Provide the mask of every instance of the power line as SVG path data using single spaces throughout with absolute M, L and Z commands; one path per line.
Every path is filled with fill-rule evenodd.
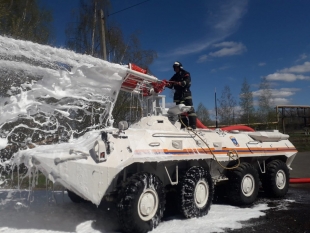
M 151 0 L 147 0 L 142 2 L 141 2 L 131 6 L 118 11 L 108 15 L 109 16 L 113 15 L 126 10 L 134 7 L 142 4 Z

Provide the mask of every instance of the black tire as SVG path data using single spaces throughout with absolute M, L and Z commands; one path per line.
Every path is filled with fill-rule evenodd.
M 134 175 L 127 181 L 124 187 L 120 190 L 118 202 L 117 204 L 119 220 L 123 230 L 128 233 L 145 233 L 157 227 L 160 222 L 163 215 L 164 210 L 165 206 L 165 193 L 163 185 L 160 179 L 156 175 L 143 172 Z M 145 205 L 151 205 L 151 207 Z M 152 212 L 149 214 L 148 212 Z
M 206 215 L 210 209 L 213 197 L 214 191 L 214 185 L 211 176 L 209 172 L 203 168 L 198 166 L 194 166 L 187 170 L 183 176 L 182 176 L 178 185 L 178 206 L 181 213 L 187 218 L 200 217 Z
M 265 174 L 262 174 L 262 184 L 264 191 L 268 197 L 280 198 L 285 196 L 288 191 L 289 185 L 289 179 L 290 175 L 289 170 L 287 166 L 283 161 L 279 160 L 273 160 L 267 164 Z
M 228 171 L 227 175 L 228 179 L 227 190 L 228 198 L 231 204 L 236 205 L 248 205 L 253 203 L 256 199 L 258 194 L 259 188 L 259 176 L 258 172 L 251 164 L 247 163 L 241 163 L 240 166 L 235 169 Z
M 68 195 L 71 201 L 75 203 L 86 203 L 87 201 L 75 193 L 69 190 L 67 190 Z

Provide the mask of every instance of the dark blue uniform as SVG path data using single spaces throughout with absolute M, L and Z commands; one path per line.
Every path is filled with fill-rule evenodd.
M 178 73 L 177 71 L 169 81 L 171 81 L 171 84 L 167 87 L 171 89 L 173 88 L 175 90 L 174 97 L 174 101 L 177 105 L 182 104 L 186 105 L 187 106 L 193 106 L 193 103 L 190 89 L 191 83 L 191 78 L 190 73 L 184 70 L 185 69 L 180 69 Z M 196 129 L 196 120 L 197 116 L 193 107 L 192 110 L 188 112 L 188 120 L 185 115 L 181 115 L 181 119 L 185 125 L 190 127 L 194 129 Z M 182 128 L 186 127 L 182 123 Z

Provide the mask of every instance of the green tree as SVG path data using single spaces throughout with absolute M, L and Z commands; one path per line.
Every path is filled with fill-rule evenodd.
M 66 43 L 67 47 L 79 53 L 88 54 L 97 57 L 101 57 L 100 46 L 100 29 L 99 31 L 100 22 L 98 14 L 99 10 L 102 9 L 106 12 L 111 8 L 109 0 L 92 0 L 90 1 L 80 0 L 80 7 L 77 11 L 73 11 L 74 24 L 73 22 L 69 24 L 66 30 L 67 39 Z M 126 64 L 130 62 L 134 63 L 144 68 L 147 68 L 157 56 L 156 52 L 152 50 L 142 50 L 137 31 L 134 33 L 127 39 L 124 38 L 122 31 L 116 23 L 110 22 L 108 27 L 106 29 L 106 36 L 107 56 L 109 61 L 115 63 L 124 63 Z M 105 21 L 109 21 L 108 13 L 105 13 Z
M 210 125 L 212 122 L 210 118 L 210 115 L 208 109 L 201 103 L 199 103 L 196 113 L 197 114 L 197 118 L 206 126 Z
M 13 3 L 13 1 L 11 0 L 1 0 L 0 3 L 0 17 L 1 19 L 7 16 L 8 15 Z M 2 20 L 0 20 L 0 27 L 2 23 Z
M 73 12 L 74 23 L 70 23 L 67 28 L 66 33 L 67 39 L 66 44 L 68 48 L 80 53 L 92 55 L 92 56 L 102 58 L 100 47 L 100 36 L 98 12 L 101 9 L 105 11 L 105 21 L 109 20 L 108 13 L 107 13 L 110 8 L 110 0 L 93 0 L 89 1 L 81 0 L 79 9 Z M 106 28 L 106 37 L 107 57 L 110 62 L 127 64 L 130 62 L 135 64 L 145 69 L 152 63 L 157 56 L 156 52 L 152 50 L 146 50 L 142 49 L 137 32 L 132 34 L 128 39 L 124 38 L 122 31 L 119 26 L 112 22 L 109 22 L 109 27 Z M 137 96 L 133 96 L 129 93 L 123 92 L 121 91 L 115 104 L 112 114 L 117 124 L 120 120 L 137 119 L 128 113 L 133 110 L 131 106 L 134 102 L 136 112 L 141 107 L 137 107 L 140 102 Z
M 228 125 L 236 123 L 235 122 L 235 111 L 234 111 L 236 104 L 236 102 L 232 94 L 229 86 L 227 85 L 226 85 L 223 90 L 220 99 L 218 100 L 219 102 L 219 107 L 218 111 L 220 122 L 220 124 L 224 124 Z
M 273 105 L 272 98 L 272 94 L 270 86 L 270 84 L 266 78 L 264 77 L 261 81 L 259 87 L 258 106 L 259 104 L 258 111 L 258 116 L 259 120 L 263 123 L 266 123 L 268 126 L 268 122 L 271 122 L 275 120 L 275 112 L 272 107 Z
M 80 0 L 80 8 L 72 10 L 72 22 L 67 26 L 66 33 L 67 38 L 66 43 L 66 47 L 79 53 L 91 55 L 95 57 L 100 57 L 100 44 L 99 23 L 99 19 L 98 10 L 104 8 L 109 8 L 110 4 L 109 0 L 89 0 L 91 1 Z
M 253 94 L 250 89 L 250 85 L 248 83 L 246 79 L 244 79 L 244 81 L 242 84 L 241 90 L 240 93 L 240 99 L 239 104 L 241 108 L 241 112 L 240 119 L 241 123 L 245 123 L 249 124 L 254 122 L 255 111 L 253 101 Z
M 47 44 L 50 40 L 52 36 L 52 28 L 51 24 L 53 20 L 51 11 L 45 9 L 39 6 L 38 0 L 1 0 L 0 5 L 0 33 L 7 36 L 12 37 L 16 39 L 20 39 L 27 40 L 43 44 Z

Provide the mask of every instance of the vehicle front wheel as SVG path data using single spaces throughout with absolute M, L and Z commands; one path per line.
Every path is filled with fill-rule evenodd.
M 118 208 L 118 214 L 120 222 L 124 231 L 128 233 L 134 232 L 137 233 L 145 233 L 157 227 L 160 222 L 163 215 L 165 204 L 165 193 L 163 185 L 160 179 L 156 175 L 143 172 L 142 173 L 138 173 L 132 176 L 121 190 L 119 194 L 119 198 L 117 206 Z
M 198 166 L 194 166 L 189 169 L 181 178 L 179 185 L 178 183 L 179 208 L 182 214 L 187 218 L 199 217 L 203 216 L 207 214 L 210 208 L 213 199 L 214 187 L 213 182 L 211 176 L 209 172 L 203 168 Z
M 245 162 L 240 164 L 237 168 L 228 171 L 227 176 L 229 180 L 227 185 L 228 191 L 227 189 L 228 198 L 232 204 L 239 205 L 248 205 L 253 203 L 256 199 L 258 194 L 259 188 L 259 175 L 256 169 L 250 164 Z
M 288 191 L 289 185 L 289 176 L 290 176 L 288 167 L 287 166 L 283 161 L 279 160 L 273 160 L 267 164 L 265 174 L 262 175 L 262 184 L 264 191 L 268 197 L 280 198 L 284 196 L 285 196 Z

